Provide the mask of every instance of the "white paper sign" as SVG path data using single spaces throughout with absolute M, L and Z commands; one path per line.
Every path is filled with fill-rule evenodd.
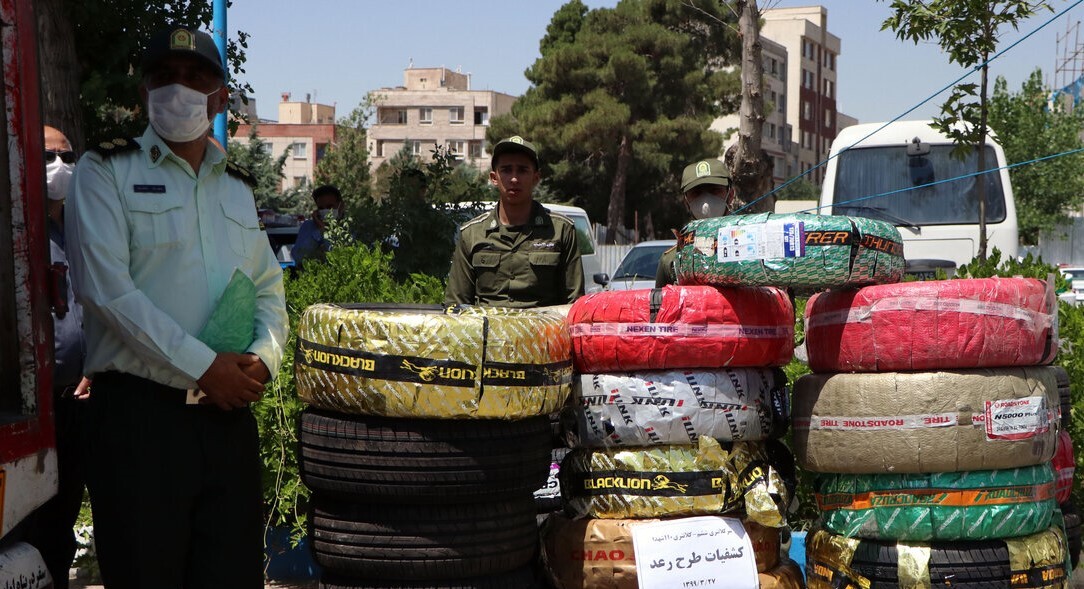
M 682 589 L 689 588 L 712 589 L 759 589 L 759 580 L 751 541 L 739 519 L 711 516 L 703 516 L 648 523 L 631 527 L 640 589 Z

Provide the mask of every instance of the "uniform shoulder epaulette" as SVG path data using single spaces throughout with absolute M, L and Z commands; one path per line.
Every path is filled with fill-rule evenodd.
M 90 148 L 90 150 L 96 153 L 104 159 L 114 155 L 130 151 L 138 150 L 140 147 L 139 143 L 133 138 L 116 138 L 109 140 L 100 142 Z
M 236 177 L 246 183 L 252 188 L 256 188 L 257 184 L 257 180 L 248 170 L 228 161 L 226 164 L 226 170 L 229 175 Z
M 471 219 L 459 227 L 461 232 L 467 228 L 471 226 L 482 222 L 489 218 L 492 212 L 493 211 L 486 211 Z

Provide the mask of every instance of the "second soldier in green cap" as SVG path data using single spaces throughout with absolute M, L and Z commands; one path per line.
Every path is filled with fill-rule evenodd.
M 687 165 L 683 172 L 681 188 L 685 205 L 695 219 L 702 219 L 729 215 L 734 202 L 735 191 L 730 179 L 729 171 L 723 162 L 714 158 Z M 656 277 L 656 287 L 660 288 L 668 284 L 676 284 L 676 273 L 674 267 L 676 252 L 680 244 L 676 244 L 661 255 Z
M 574 225 L 570 219 L 549 211 L 533 198 L 533 192 L 541 179 L 535 147 L 517 135 L 496 144 L 492 152 L 490 181 L 499 191 L 499 201 L 494 209 L 471 220 L 461 227 L 459 241 L 454 251 L 445 298 L 445 303 L 522 308 L 569 304 L 584 293 L 584 281 Z

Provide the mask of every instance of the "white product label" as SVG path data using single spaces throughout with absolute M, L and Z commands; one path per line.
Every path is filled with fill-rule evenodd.
M 1049 414 L 1045 406 L 1045 398 L 1040 396 L 1007 400 L 987 401 L 985 405 L 985 426 L 987 439 L 1001 439 L 1016 440 L 1030 438 L 1049 430 Z
M 544 485 L 533 493 L 534 498 L 554 498 L 560 496 L 560 487 L 559 476 L 560 464 L 557 462 L 551 462 L 551 465 L 548 478 Z
M 791 222 L 771 221 L 763 224 L 724 227 L 718 231 L 717 256 L 718 262 L 738 262 L 743 261 L 800 257 L 805 255 L 805 235 L 803 222 Z
M 635 554 L 637 575 L 640 589 L 658 588 L 757 589 L 760 585 L 751 541 L 739 519 L 705 516 L 648 523 L 631 527 Z
M 794 426 L 800 429 L 823 430 L 865 430 L 910 429 L 947 427 L 958 425 L 958 418 L 956 413 L 935 414 L 910 415 L 877 417 L 843 417 L 837 416 L 827 417 L 817 416 L 807 419 L 794 419 Z

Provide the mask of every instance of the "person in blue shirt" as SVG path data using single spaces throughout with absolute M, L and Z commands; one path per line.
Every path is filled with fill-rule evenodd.
M 316 205 L 316 209 L 310 218 L 303 222 L 299 229 L 297 239 L 291 251 L 291 256 L 298 270 L 302 269 L 305 259 L 318 259 L 322 260 L 331 247 L 330 242 L 325 238 L 324 233 L 330 220 L 343 217 L 345 208 L 342 196 L 338 188 L 333 185 L 323 185 L 313 190 L 312 197 Z

